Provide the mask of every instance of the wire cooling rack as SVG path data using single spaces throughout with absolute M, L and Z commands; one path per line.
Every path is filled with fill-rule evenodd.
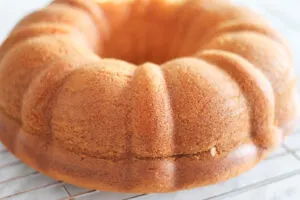
M 216 185 L 190 190 L 167 194 L 127 194 L 103 192 L 94 190 L 87 190 L 52 179 L 34 170 L 23 163 L 6 150 L 4 146 L 0 143 L 0 200 L 76 200 L 95 200 L 93 199 L 114 200 L 132 199 L 139 200 L 181 200 L 185 199 L 194 200 L 280 200 L 300 200 L 300 125 L 296 132 L 286 140 L 282 147 L 270 155 L 270 157 L 261 163 L 251 171 L 231 180 Z M 299 4 L 299 0 L 291 0 L 287 1 L 279 0 L 267 0 L 263 1 L 255 0 L 235 0 L 235 2 L 248 5 L 258 12 L 265 16 L 273 25 L 277 29 L 289 40 L 295 59 L 295 65 L 300 66 L 300 56 L 296 54 L 300 51 L 300 40 L 298 40 L 300 29 L 300 13 L 298 12 Z M 4 39 L 6 33 L 12 27 L 6 26 L 6 21 L 11 19 L 18 20 L 15 15 L 20 17 L 24 15 L 29 11 L 28 7 L 42 6 L 50 0 L 42 0 L 38 2 L 34 0 L 23 1 L 21 0 L 11 0 L 9 4 L 7 1 L 0 1 L 0 23 L 4 27 L 0 36 L 0 42 Z M 300 76 L 300 67 L 297 67 L 295 72 Z M 14 15 L 9 15 L 11 11 L 13 7 Z M 9 24 L 14 25 L 10 20 Z

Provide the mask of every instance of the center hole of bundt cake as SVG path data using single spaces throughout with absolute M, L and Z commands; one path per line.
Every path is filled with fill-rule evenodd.
M 190 25 L 178 22 L 178 16 L 180 13 L 178 10 L 180 6 L 178 2 L 176 3 L 170 3 L 170 1 L 132 1 L 135 2 L 127 6 L 131 8 L 119 6 L 116 10 L 117 13 L 111 12 L 113 16 L 108 17 L 111 29 L 108 38 L 104 43 L 100 56 L 106 58 L 114 58 L 124 60 L 131 63 L 139 65 L 147 62 L 151 62 L 157 64 L 161 64 L 172 59 L 179 57 L 187 56 L 195 52 L 193 48 L 194 44 L 190 45 L 186 43 L 185 35 L 187 35 L 187 30 L 183 28 Z
M 159 24 L 151 27 L 150 23 L 142 22 L 138 25 L 137 24 L 138 20 L 133 19 L 133 20 L 129 22 L 127 26 L 113 32 L 107 42 L 105 42 L 103 50 L 101 57 L 110 58 L 120 59 L 138 65 L 148 62 L 151 62 L 157 64 L 161 64 L 171 59 L 176 57 L 175 46 L 174 41 L 172 41 L 172 36 L 164 26 Z

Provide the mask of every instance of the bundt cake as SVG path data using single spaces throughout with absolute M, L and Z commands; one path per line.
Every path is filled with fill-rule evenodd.
M 285 41 L 259 16 L 246 8 L 236 6 L 225 0 L 56 0 L 46 7 L 27 16 L 18 23 L 0 49 L 0 139 L 8 149 L 30 166 L 51 177 L 84 187 L 110 191 L 133 192 L 166 192 L 213 184 L 238 175 L 250 169 L 269 154 L 292 130 L 297 115 L 295 80 L 289 48 Z

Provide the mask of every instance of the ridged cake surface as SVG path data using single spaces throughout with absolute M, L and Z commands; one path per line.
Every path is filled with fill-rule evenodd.
M 19 158 L 34 168 L 54 178 L 85 187 L 111 191 L 134 192 L 166 192 L 213 184 L 238 175 L 250 169 L 281 143 L 284 137 L 291 133 L 297 114 L 295 80 L 289 48 L 283 39 L 259 16 L 246 8 L 238 7 L 225 0 L 130 0 L 124 1 L 84 0 L 57 0 L 46 7 L 27 16 L 18 23 L 0 49 L 0 140 Z

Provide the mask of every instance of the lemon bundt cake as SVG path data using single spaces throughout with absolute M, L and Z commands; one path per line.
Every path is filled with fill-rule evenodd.
M 134 192 L 166 192 L 217 183 L 245 172 L 267 156 L 269 152 L 279 145 L 285 136 L 291 133 L 296 116 L 296 92 L 290 52 L 284 40 L 258 16 L 246 8 L 235 6 L 225 0 L 110 0 L 56 0 L 48 6 L 27 16 L 19 22 L 0 48 L 0 138 L 9 150 L 30 166 L 54 178 L 85 187 L 111 191 Z

